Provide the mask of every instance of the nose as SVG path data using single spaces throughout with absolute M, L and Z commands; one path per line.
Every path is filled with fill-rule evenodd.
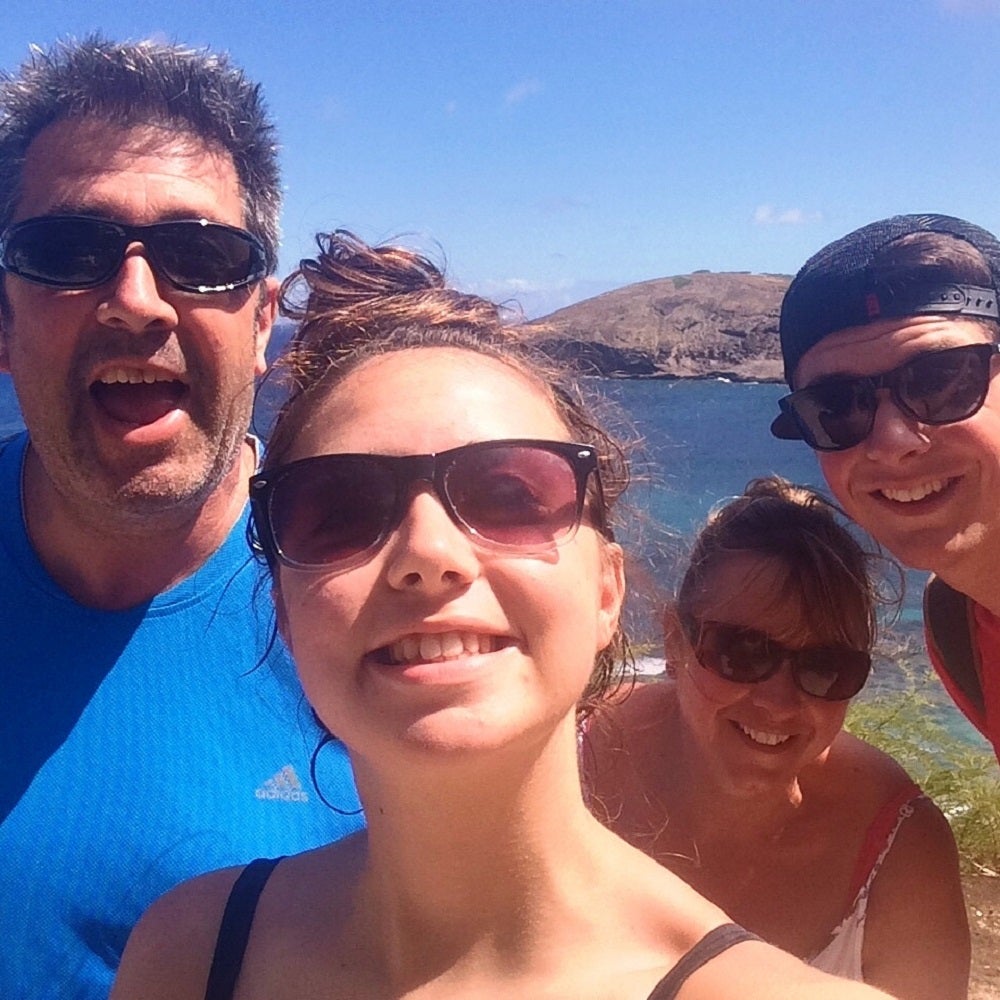
M 479 574 L 479 557 L 469 536 L 455 524 L 430 487 L 426 486 L 414 494 L 407 511 L 387 547 L 387 572 L 390 585 L 396 589 L 429 593 L 439 593 L 467 586 Z
M 930 440 L 924 425 L 901 410 L 886 390 L 879 390 L 877 407 L 871 432 L 863 445 L 867 457 L 875 461 L 890 464 L 896 464 L 911 456 L 925 453 L 930 446 Z
M 766 708 L 773 716 L 778 717 L 796 712 L 800 709 L 805 696 L 795 681 L 790 663 L 786 660 L 776 672 L 765 680 L 753 685 L 752 696 L 756 703 Z
M 128 248 L 121 266 L 113 277 L 100 288 L 100 298 L 97 308 L 97 318 L 103 325 L 138 333 L 154 328 L 172 328 L 179 320 L 173 304 L 161 294 L 160 284 L 149 260 L 140 244 L 134 244 Z

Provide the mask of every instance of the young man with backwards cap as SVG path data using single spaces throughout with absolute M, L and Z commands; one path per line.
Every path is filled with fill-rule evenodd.
M 926 635 L 932 661 L 957 705 L 1000 753 L 1000 379 L 996 379 L 1000 276 L 1000 241 L 981 227 L 943 215 L 902 215 L 872 223 L 825 247 L 802 266 L 784 297 L 779 325 L 786 379 L 793 392 L 779 401 L 782 411 L 770 428 L 777 438 L 805 440 L 815 451 L 829 486 L 847 513 L 906 565 L 933 572 L 924 597 Z

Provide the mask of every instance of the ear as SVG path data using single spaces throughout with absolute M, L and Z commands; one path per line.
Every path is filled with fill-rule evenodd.
M 263 375 L 267 368 L 266 351 L 278 312 L 278 295 L 279 283 L 275 277 L 269 276 L 261 281 L 258 292 L 259 297 L 254 320 L 255 352 L 255 375 Z
M 609 645 L 617 629 L 625 592 L 624 556 L 620 545 L 609 543 L 603 546 L 599 598 L 597 629 L 597 651 L 603 650 Z

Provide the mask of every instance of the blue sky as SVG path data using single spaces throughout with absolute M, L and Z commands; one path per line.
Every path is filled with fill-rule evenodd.
M 6 0 L 0 37 L 0 66 L 12 71 L 33 44 L 97 30 L 120 38 L 156 37 L 227 50 L 264 87 L 282 139 L 286 199 L 282 270 L 309 253 L 316 230 L 347 226 L 371 241 L 401 237 L 444 258 L 453 282 L 497 299 L 517 299 L 532 316 L 623 284 L 701 269 L 792 273 L 817 248 L 859 225 L 896 212 L 938 211 L 961 216 L 1000 232 L 1000 0 L 758 0 L 653 2 L 429 0 L 239 0 Z

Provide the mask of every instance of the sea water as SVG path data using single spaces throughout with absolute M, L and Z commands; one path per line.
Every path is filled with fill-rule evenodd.
M 769 434 L 769 423 L 778 412 L 777 400 L 786 390 L 782 384 L 733 383 L 723 380 L 628 380 L 588 379 L 587 390 L 607 400 L 624 418 L 625 430 L 642 438 L 634 452 L 635 478 L 629 493 L 630 511 L 623 541 L 634 554 L 634 613 L 629 627 L 643 645 L 637 666 L 646 674 L 661 672 L 664 664 L 657 651 L 656 606 L 670 592 L 688 540 L 716 503 L 740 494 L 749 480 L 774 472 L 794 482 L 823 489 L 823 480 L 813 452 L 801 442 L 778 441 Z M 929 670 L 920 639 L 921 595 L 925 574 L 906 572 L 903 609 L 892 630 L 891 650 L 905 645 L 906 655 L 882 654 L 866 693 L 873 694 L 905 688 L 915 670 L 922 684 Z M 0 438 L 23 427 L 9 377 L 0 374 Z M 965 736 L 972 734 L 933 679 L 927 685 L 950 729 Z M 907 673 L 900 668 L 904 658 Z

